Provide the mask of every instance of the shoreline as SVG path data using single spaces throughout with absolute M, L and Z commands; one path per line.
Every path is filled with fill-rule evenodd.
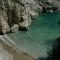
M 34 58 L 25 52 L 18 50 L 20 51 L 17 51 L 18 49 L 14 47 L 14 46 L 10 44 L 10 46 L 7 44 L 5 44 L 7 43 L 1 40 L 1 35 L 0 37 L 0 44 L 3 48 L 3 49 L 7 51 L 13 56 L 13 60 L 35 60 L 35 58 Z

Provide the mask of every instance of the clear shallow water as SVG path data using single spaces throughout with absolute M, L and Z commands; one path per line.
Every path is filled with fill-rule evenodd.
M 47 53 L 48 47 L 49 49 L 54 41 L 54 39 L 60 36 L 60 31 L 59 33 L 60 29 L 60 26 L 58 25 L 58 21 L 60 21 L 60 13 L 46 13 L 46 14 L 39 16 L 35 17 L 35 20 L 33 20 L 32 25 L 30 27 L 29 31 L 25 32 L 20 32 L 22 31 L 18 32 L 9 34 L 7 35 L 12 38 L 12 39 L 16 44 L 17 46 L 21 47 L 26 50 L 31 54 L 36 57 L 46 57 L 47 55 Z

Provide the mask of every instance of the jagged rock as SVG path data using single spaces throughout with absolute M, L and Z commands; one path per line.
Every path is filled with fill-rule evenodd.
M 26 16 L 23 16 L 23 18 L 22 16 L 19 24 L 20 30 L 24 30 L 22 31 L 26 30 L 25 31 L 29 29 L 29 23 Z
M 50 10 L 50 12 L 53 12 L 53 10 Z
M 19 26 L 16 24 L 14 24 L 11 28 L 11 32 L 15 32 L 19 30 Z
M 8 22 L 8 18 L 5 11 L 4 10 L 0 10 L 0 29 L 1 33 L 5 33 L 10 31 L 10 30 L 9 26 L 7 22 Z
M 19 29 L 20 26 L 20 29 L 22 29 L 22 30 L 28 30 L 29 29 L 29 26 L 31 24 L 32 21 L 31 21 L 31 17 L 35 16 L 41 13 L 43 10 L 44 12 L 48 10 L 50 12 L 54 11 L 55 9 L 52 8 L 51 7 L 54 6 L 49 3 L 47 3 L 45 0 L 43 1 L 43 0 L 0 0 L 0 22 L 2 23 L 0 24 L 0 32 L 3 32 L 3 33 L 9 32 L 11 28 L 12 32 L 17 31 Z M 16 24 L 19 25 L 19 27 L 13 24 Z M 17 30 L 15 28 L 17 28 Z M 15 26 L 16 26 L 16 27 Z M 15 29 L 15 30 L 14 29 Z

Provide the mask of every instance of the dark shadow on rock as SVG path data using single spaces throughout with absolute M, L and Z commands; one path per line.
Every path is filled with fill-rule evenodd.
M 19 27 L 19 31 L 28 31 L 28 27 Z
M 0 35 L 4 35 L 5 34 L 1 31 L 0 30 Z
M 46 11 L 45 7 L 41 7 L 43 8 L 43 11 L 41 12 L 45 13 Z

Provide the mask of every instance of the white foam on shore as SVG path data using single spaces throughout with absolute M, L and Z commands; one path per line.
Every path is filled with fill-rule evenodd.
M 15 42 L 14 44 L 14 41 L 9 37 L 5 34 L 2 36 L 1 34 L 0 39 L 4 42 L 9 46 L 11 47 L 15 47 L 17 52 L 20 53 L 22 53 L 20 52 L 26 53 L 32 57 L 37 58 L 39 58 L 30 52 L 26 50 L 20 46 L 17 46 Z

